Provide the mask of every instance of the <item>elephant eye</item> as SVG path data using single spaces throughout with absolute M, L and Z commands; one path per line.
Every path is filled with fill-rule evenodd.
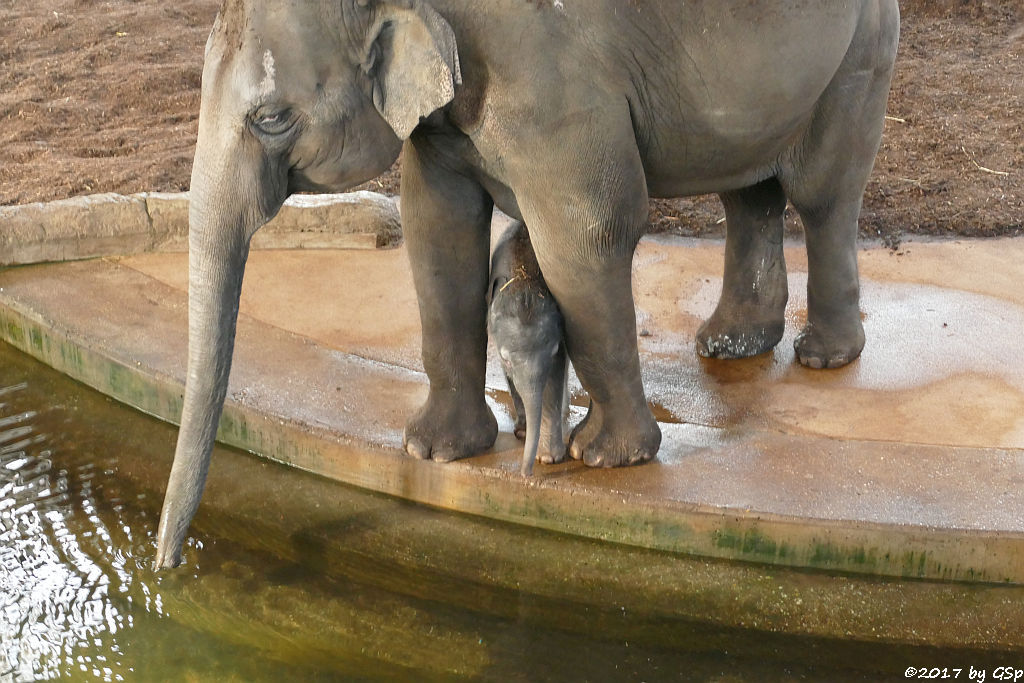
M 258 112 L 252 116 L 251 120 L 254 127 L 260 132 L 267 135 L 279 135 L 285 133 L 291 128 L 293 121 L 288 110 L 276 110 L 270 111 Z

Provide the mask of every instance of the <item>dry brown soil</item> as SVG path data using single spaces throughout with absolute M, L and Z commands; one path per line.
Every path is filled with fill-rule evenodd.
M 0 10 L 0 204 L 18 204 L 100 192 L 174 191 L 187 189 L 196 130 L 203 45 L 221 0 L 4 0 Z M 1024 220 L 1024 0 L 904 0 L 903 34 L 884 140 L 864 203 L 861 234 L 895 245 L 907 234 L 991 236 L 1022 233 Z M 721 235 L 721 207 L 715 197 L 652 202 L 652 229 L 698 235 Z M 398 167 L 367 186 L 397 193 Z

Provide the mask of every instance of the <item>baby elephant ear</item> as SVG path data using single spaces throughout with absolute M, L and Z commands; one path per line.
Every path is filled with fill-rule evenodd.
M 373 104 L 401 140 L 407 139 L 420 120 L 447 104 L 454 98 L 454 87 L 462 81 L 454 33 L 447 21 L 426 3 L 415 0 L 409 3 L 382 4 L 379 18 L 371 32 L 371 41 L 363 66 L 373 80 Z M 412 6 L 407 8 L 397 4 Z

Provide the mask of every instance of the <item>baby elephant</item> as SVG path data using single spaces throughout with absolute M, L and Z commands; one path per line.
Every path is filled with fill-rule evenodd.
M 524 223 L 516 222 L 501 238 L 492 255 L 490 277 L 488 327 L 498 349 L 516 411 L 515 436 L 522 438 L 524 429 L 526 438 L 521 469 L 523 476 L 531 475 L 536 458 L 547 464 L 562 462 L 566 455 L 564 435 L 568 411 L 567 364 L 563 319 L 555 300 L 544 281 Z

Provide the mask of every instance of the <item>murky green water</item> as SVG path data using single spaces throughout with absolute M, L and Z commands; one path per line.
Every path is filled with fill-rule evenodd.
M 156 574 L 150 570 L 159 508 L 175 436 L 174 428 L 124 408 L 0 343 L 0 680 L 217 681 L 344 680 L 661 681 L 903 680 L 907 665 L 982 666 L 987 655 L 793 637 L 715 625 L 714 600 L 708 600 L 707 622 L 676 618 L 665 604 L 645 606 L 644 594 L 592 579 L 604 572 L 643 571 L 665 557 L 441 512 L 358 491 L 222 448 L 215 454 L 209 488 L 179 571 Z M 715 564 L 695 563 L 703 571 L 715 572 Z

